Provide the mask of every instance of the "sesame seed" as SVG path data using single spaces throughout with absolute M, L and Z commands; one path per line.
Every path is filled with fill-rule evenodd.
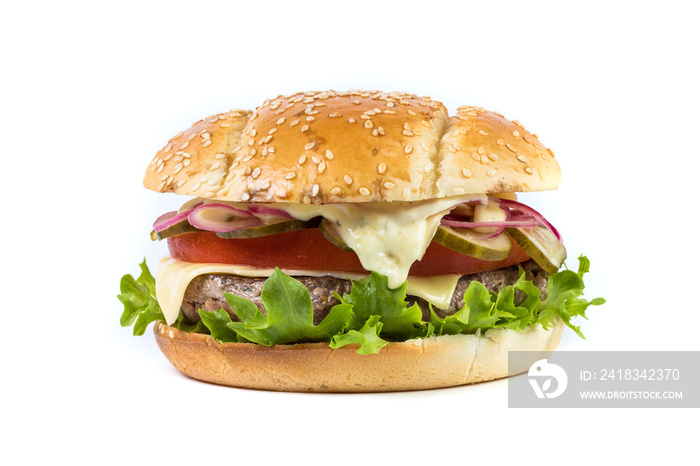
M 388 189 L 393 189 L 395 186 L 395 184 L 391 182 L 385 182 L 384 185 L 385 188 Z
M 181 162 L 174 167 L 173 174 L 177 174 L 182 170 L 183 166 L 183 165 Z
M 361 102 L 358 100 L 353 100 L 352 103 L 356 105 L 360 105 Z
M 366 120 L 364 124 L 364 127 L 367 128 L 372 128 L 373 126 L 373 124 L 371 120 Z
M 270 142 L 273 138 L 273 136 L 271 135 L 267 135 L 262 141 L 262 143 L 266 144 Z
M 230 123 L 222 123 L 221 122 L 220 127 L 226 128 L 231 126 Z
M 190 165 L 190 160 L 188 159 L 184 159 L 183 164 L 186 167 Z
M 253 179 L 257 179 L 259 176 L 261 172 L 261 168 L 260 167 L 256 167 L 253 171 L 251 175 L 251 176 Z
M 304 196 L 302 200 L 304 204 L 308 204 L 307 205 L 311 203 L 311 200 L 309 196 Z
M 297 173 L 291 172 L 284 176 L 286 180 L 291 180 L 295 178 Z
M 281 118 L 277 120 L 277 124 L 280 125 L 284 123 L 285 121 L 285 117 L 281 117 Z
M 243 172 L 243 174 L 246 176 L 252 175 L 251 174 L 252 171 L 250 166 L 246 166 Z
M 306 132 L 309 128 L 309 126 L 308 125 L 304 125 L 303 127 L 302 125 L 301 131 L 302 133 Z
M 263 147 L 262 152 L 261 151 L 262 156 L 266 156 L 268 153 L 268 149 L 267 147 Z
M 389 107 L 394 107 L 394 103 L 390 101 L 388 102 L 387 102 L 386 106 Z
M 497 142 L 498 145 L 503 145 L 505 144 L 504 140 L 499 138 L 496 142 Z
M 252 148 L 250 151 L 249 155 L 252 156 L 256 155 L 257 151 L 255 148 Z
M 280 198 L 285 198 L 287 197 L 287 193 L 286 189 L 282 188 L 279 188 L 275 195 Z
M 276 131 L 277 133 L 278 128 L 273 128 L 269 130 L 268 134 L 271 135 L 275 133 Z
M 269 153 L 275 153 L 275 148 L 272 146 L 270 146 L 267 148 Z
M 300 165 L 304 164 L 306 160 L 306 155 L 304 154 L 299 158 L 298 163 Z
M 318 157 L 314 156 L 311 157 L 313 163 L 317 165 L 319 164 L 320 160 Z
M 206 132 L 203 132 L 199 135 L 204 139 L 210 139 L 211 136 L 210 133 Z
M 219 154 L 216 154 L 215 158 L 218 159 L 222 159 L 226 157 L 226 154 L 221 153 L 217 153 Z
M 349 123 L 354 123 L 356 122 L 354 118 L 350 117 L 348 120 Z
M 526 167 L 525 170 L 528 174 L 533 174 L 533 169 L 530 167 Z
M 248 201 L 250 198 L 250 194 L 248 193 L 243 193 L 241 197 L 241 200 L 244 201 Z
M 257 134 L 257 130 L 254 128 L 250 131 L 250 135 L 253 137 L 255 137 Z
M 485 136 L 488 135 L 488 132 L 487 132 L 483 130 L 479 130 L 478 133 Z
M 453 153 L 457 151 L 455 147 L 453 146 L 455 145 L 449 144 L 448 145 L 448 150 Z
M 491 169 L 486 172 L 488 176 L 493 176 L 495 175 L 497 170 L 495 169 Z
M 413 150 L 413 146 L 410 144 L 406 144 L 404 151 L 406 154 L 410 154 Z
M 364 114 L 359 117 L 362 119 L 368 120 L 372 117 L 366 114 Z
M 334 159 L 334 155 L 332 151 L 328 150 L 326 150 L 325 155 L 328 160 L 332 160 Z
M 312 196 L 317 196 L 319 192 L 319 188 L 320 189 L 318 184 L 314 184 L 312 190 Z
M 309 116 L 304 119 L 308 122 L 312 122 L 316 120 L 315 119 L 313 116 Z
M 180 150 L 184 150 L 189 144 L 189 142 L 190 141 L 186 142 L 180 146 Z
M 507 142 L 506 147 L 513 152 L 516 152 L 516 150 L 513 145 L 512 146 L 509 142 L 508 144 Z
M 426 172 L 430 172 L 433 167 L 432 162 L 426 162 L 424 166 L 424 171 Z
M 331 189 L 330 193 L 334 195 L 336 195 L 340 193 L 341 192 L 341 188 L 337 187 L 335 187 Z
M 299 120 L 294 120 L 290 123 L 290 127 L 292 127 L 298 124 L 299 124 Z
M 495 154 L 491 153 L 492 154 L 488 154 L 488 158 L 492 160 L 493 161 L 497 161 L 499 157 L 497 156 L 499 155 Z
M 516 157 L 519 161 L 524 162 L 528 161 L 527 160 L 527 158 L 525 156 L 521 155 L 517 155 Z
M 261 191 L 262 190 L 266 190 L 269 189 L 271 185 L 270 182 L 267 182 L 260 186 Z
M 550 156 L 553 157 L 554 157 L 554 154 L 552 150 L 548 148 L 547 147 L 547 152 L 549 152 Z
M 520 134 L 518 130 L 515 130 L 512 132 L 513 136 L 518 137 Z
M 197 182 L 192 188 L 193 191 L 197 191 L 201 186 L 201 183 Z
M 378 127 L 377 130 L 380 135 L 385 135 L 385 131 L 382 127 Z
M 346 174 L 344 177 L 344 179 L 345 183 L 349 185 L 352 184 L 352 178 L 348 175 Z
M 192 133 L 194 134 L 189 134 L 191 135 L 187 138 L 188 140 L 189 141 L 190 141 L 196 137 L 196 133 Z
M 325 162 L 321 162 L 318 166 L 319 173 L 323 173 L 325 170 L 326 166 Z
M 468 178 L 472 176 L 472 172 L 465 168 L 461 170 L 464 177 Z
M 360 193 L 365 196 L 370 194 L 370 191 L 365 187 L 361 187 L 359 190 Z
M 219 162 L 215 162 L 210 168 L 210 169 L 208 170 L 213 171 L 219 168 L 220 164 Z
M 382 162 L 378 166 L 378 170 L 379 174 L 384 174 L 386 170 L 386 164 Z
M 412 110 L 409 109 L 408 112 L 411 116 L 416 116 L 416 113 Z
M 412 131 L 408 130 L 403 130 L 402 133 L 403 134 L 406 136 L 412 136 L 414 135 Z
M 376 137 L 380 136 L 379 135 L 379 133 L 378 129 L 374 129 L 372 132 L 372 135 Z

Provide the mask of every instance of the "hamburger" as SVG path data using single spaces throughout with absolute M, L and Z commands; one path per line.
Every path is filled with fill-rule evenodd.
M 416 390 L 461 385 L 506 377 L 508 350 L 554 351 L 566 326 L 581 334 L 571 320 L 603 299 L 581 299 L 589 261 L 581 255 L 577 272 L 561 268 L 567 255 L 557 229 L 535 210 L 518 201 L 516 193 L 557 189 L 562 174 L 553 153 L 519 123 L 478 107 L 463 106 L 451 117 L 441 102 L 407 93 L 361 91 L 296 93 L 267 100 L 254 111 L 235 110 L 207 117 L 170 139 L 148 166 L 143 183 L 147 189 L 187 196 L 179 210 L 163 214 L 153 223 L 152 239 L 167 242 L 170 256 L 161 261 L 154 276 L 143 262 L 140 277 L 123 276 L 119 298 L 124 305 L 121 324 L 142 335 L 152 321 L 157 345 L 178 371 L 198 380 L 239 387 L 288 391 L 335 392 Z

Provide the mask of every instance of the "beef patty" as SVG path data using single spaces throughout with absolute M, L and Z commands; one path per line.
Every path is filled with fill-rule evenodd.
M 261 311 L 266 312 L 261 300 L 261 291 L 266 278 L 253 278 L 222 274 L 205 274 L 197 277 L 187 287 L 181 308 L 186 322 L 193 323 L 201 320 L 197 310 L 212 311 L 222 308 L 228 312 L 234 321 L 240 321 L 225 301 L 223 293 L 227 292 L 252 301 Z M 450 305 L 446 310 L 433 307 L 436 313 L 441 317 L 454 314 L 464 306 L 464 293 L 471 282 L 475 280 L 484 284 L 489 291 L 496 293 L 505 287 L 516 282 L 519 277 L 518 265 L 495 270 L 462 276 L 457 283 Z M 351 280 L 326 276 L 317 277 L 307 276 L 294 277 L 309 290 L 313 306 L 314 324 L 320 323 L 338 302 L 333 296 L 333 291 L 341 295 L 351 292 Z M 542 294 L 542 299 L 546 298 L 547 273 L 531 260 L 521 264 L 527 279 L 532 281 Z M 422 298 L 414 296 L 406 296 L 409 306 L 416 302 L 423 312 L 423 320 L 429 320 L 430 313 L 428 303 Z M 516 290 L 515 303 L 520 304 L 525 298 L 523 293 Z

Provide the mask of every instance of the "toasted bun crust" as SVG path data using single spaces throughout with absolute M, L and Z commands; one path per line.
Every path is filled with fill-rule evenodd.
M 557 188 L 561 177 L 560 168 L 551 151 L 518 123 L 478 107 L 460 107 L 456 116 L 449 118 L 443 104 L 429 98 L 403 93 L 384 93 L 376 91 L 301 93 L 268 100 L 253 112 L 233 111 L 206 118 L 172 139 L 155 157 L 145 175 L 144 186 L 156 191 L 242 202 L 298 202 L 318 204 L 393 201 L 414 201 L 467 193 L 490 193 L 536 191 Z
M 217 384 L 246 388 L 282 391 L 317 392 L 379 392 L 429 389 L 462 385 L 502 378 L 528 370 L 526 365 L 509 374 L 508 351 L 553 351 L 558 346 L 564 326 L 561 322 L 546 331 L 539 325 L 528 327 L 524 333 L 503 329 L 492 329 L 481 335 L 449 335 L 388 344 L 375 355 L 357 355 L 355 345 L 333 350 L 325 343 L 282 345 L 270 347 L 244 343 L 218 343 L 208 335 L 183 332 L 157 321 L 154 331 L 158 345 L 170 362 L 183 374 L 196 379 Z

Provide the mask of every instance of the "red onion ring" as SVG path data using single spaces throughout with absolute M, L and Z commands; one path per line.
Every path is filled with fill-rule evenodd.
M 188 210 L 181 213 L 174 211 L 168 212 L 164 214 L 157 218 L 153 225 L 154 232 L 160 232 L 183 220 L 187 218 L 191 210 Z
M 249 205 L 249 211 L 254 214 L 278 216 L 279 217 L 291 218 L 292 217 L 289 213 L 284 210 L 262 205 Z
M 493 198 L 500 206 L 516 210 L 532 217 L 542 225 L 550 229 L 555 235 L 561 243 L 561 236 L 555 227 L 538 212 L 534 209 L 526 205 L 516 201 L 499 198 Z
M 197 228 L 204 230 L 218 232 L 228 232 L 261 225 L 262 220 L 254 216 L 249 212 L 241 210 L 224 203 L 206 203 L 192 210 L 187 217 L 190 224 Z M 223 219 L 212 219 L 205 216 L 207 213 L 217 215 Z

